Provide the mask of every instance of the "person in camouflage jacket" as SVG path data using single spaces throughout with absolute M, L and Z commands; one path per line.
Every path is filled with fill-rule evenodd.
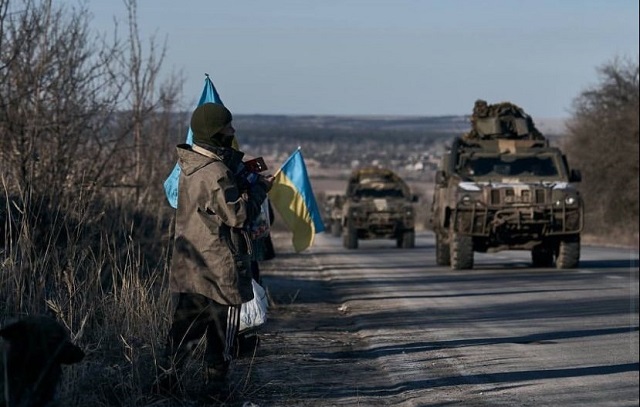
M 205 354 L 207 379 L 218 385 L 224 382 L 233 353 L 233 346 L 238 330 L 241 304 L 253 298 L 251 276 L 252 243 L 246 226 L 260 215 L 261 206 L 273 181 L 273 177 L 254 174 L 251 178 L 243 170 L 243 153 L 230 147 L 235 131 L 231 123 L 233 115 L 221 104 L 205 103 L 194 110 L 191 120 L 194 145 L 182 144 L 177 146 L 178 160 L 181 169 L 175 225 L 175 233 L 170 273 L 170 289 L 176 306 L 167 342 L 167 365 L 162 369 L 165 374 L 160 383 L 164 389 L 174 390 L 179 381 L 180 369 L 191 346 L 206 335 L 206 347 Z

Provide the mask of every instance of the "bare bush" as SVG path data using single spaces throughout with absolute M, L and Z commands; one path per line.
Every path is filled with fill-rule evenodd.
M 598 84 L 583 91 L 574 101 L 574 113 L 569 127 L 569 136 L 566 143 L 566 147 L 571 163 L 583 172 L 583 182 L 581 188 L 585 197 L 587 213 L 586 222 L 587 233 L 610 235 L 621 233 L 632 238 L 638 234 L 639 192 L 638 188 L 639 120 L 639 78 L 638 61 L 616 59 L 598 68 L 600 80 Z
M 146 52 L 137 36 L 135 0 L 123 2 L 129 13 L 128 38 L 120 40 L 116 31 L 112 40 L 89 31 L 90 16 L 82 6 L 71 8 L 49 0 L 0 0 L 0 298 L 0 321 L 27 314 L 49 313 L 68 326 L 74 338 L 90 353 L 87 362 L 73 368 L 62 392 L 71 399 L 83 388 L 90 399 L 64 402 L 68 405 L 107 405 L 117 396 L 119 404 L 131 405 L 152 378 L 154 356 L 168 323 L 169 296 L 166 285 L 170 214 L 162 193 L 162 182 L 170 169 L 168 154 L 174 155 L 169 136 L 175 133 L 173 115 L 178 90 L 177 77 L 161 84 L 158 77 L 164 51 L 152 45 Z M 114 388 L 127 390 L 115 395 Z
M 79 176 L 87 182 L 97 182 L 100 177 L 99 164 L 110 146 L 105 144 L 103 130 L 116 108 L 121 92 L 120 84 L 114 79 L 113 70 L 114 57 L 118 51 L 117 44 L 110 46 L 90 41 L 86 10 L 68 11 L 64 7 L 55 8 L 48 2 L 25 0 L 11 13 L 5 13 L 2 23 L 2 51 L 0 63 L 0 131 L 4 136 L 0 139 L 0 156 L 4 162 L 3 174 L 9 185 L 14 185 L 21 192 L 29 191 L 40 194 L 50 191 L 65 191 L 85 184 L 78 181 Z M 6 10 L 11 1 L 0 0 L 0 8 Z

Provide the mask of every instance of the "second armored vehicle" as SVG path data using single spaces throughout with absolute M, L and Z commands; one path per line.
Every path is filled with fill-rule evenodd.
M 413 203 L 417 201 L 417 196 L 411 194 L 409 185 L 390 169 L 374 167 L 367 167 L 353 171 L 347 185 L 347 189 L 341 207 L 340 221 L 344 247 L 348 249 L 357 249 L 359 239 L 395 239 L 397 247 L 406 248 L 413 248 L 415 244 L 415 215 Z

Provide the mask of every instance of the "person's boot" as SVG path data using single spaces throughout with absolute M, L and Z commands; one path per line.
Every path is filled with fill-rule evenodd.
M 246 330 L 238 334 L 236 340 L 235 353 L 235 357 L 238 358 L 254 355 L 259 344 L 260 340 L 258 333 L 254 330 Z
M 207 396 L 217 401 L 222 402 L 226 401 L 230 399 L 230 390 L 227 378 L 229 367 L 229 363 L 223 363 L 219 364 L 210 364 L 205 367 L 205 378 L 207 386 Z

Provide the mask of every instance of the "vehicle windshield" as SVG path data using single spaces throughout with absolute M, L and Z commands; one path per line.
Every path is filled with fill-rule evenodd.
M 502 155 L 488 157 L 476 156 L 462 157 L 460 169 L 460 173 L 463 177 L 471 179 L 482 178 L 524 178 L 531 177 L 556 179 L 560 176 L 560 172 L 557 166 L 553 156 L 523 156 Z
M 398 197 L 403 197 L 403 193 L 401 189 L 393 188 L 359 188 L 355 193 L 356 197 L 367 198 L 375 198 Z

